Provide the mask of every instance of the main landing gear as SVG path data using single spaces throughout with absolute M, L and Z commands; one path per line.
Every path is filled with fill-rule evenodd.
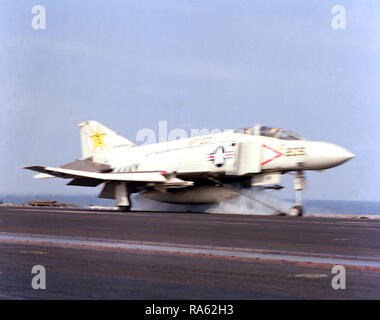
M 115 187 L 115 195 L 116 203 L 119 208 L 119 211 L 121 211 L 125 212 L 130 211 L 131 206 L 130 204 L 130 200 L 129 198 L 130 194 L 128 191 L 127 184 L 124 182 L 119 182 Z
M 305 177 L 303 173 L 303 171 L 297 171 L 295 174 L 294 183 L 294 187 L 296 198 L 296 205 L 291 208 L 290 207 L 289 214 L 291 216 L 302 216 L 304 212 L 304 209 L 302 205 L 302 192 L 306 187 Z

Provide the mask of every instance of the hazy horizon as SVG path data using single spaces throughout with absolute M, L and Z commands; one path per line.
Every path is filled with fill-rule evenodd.
M 194 205 L 190 206 L 186 205 L 178 205 L 159 203 L 139 197 L 132 196 L 132 200 L 133 210 L 146 212 L 147 211 L 184 212 L 222 213 L 237 214 L 254 214 L 259 215 L 272 214 L 273 210 L 262 206 L 245 208 L 245 210 L 240 207 L 231 207 L 231 204 L 221 208 L 217 205 Z M 305 214 L 343 214 L 366 215 L 380 215 L 380 201 L 363 201 L 341 200 L 326 200 L 306 199 L 304 203 Z M 4 204 L 9 203 L 20 205 L 26 204 L 31 200 L 53 200 L 64 203 L 76 205 L 80 208 L 87 208 L 88 206 L 103 207 L 110 207 L 115 208 L 115 204 L 113 200 L 107 199 L 101 199 L 88 195 L 56 195 L 52 194 L 38 195 L 11 195 L 5 196 L 0 194 L 0 199 Z M 271 205 L 281 211 L 286 212 L 286 207 L 291 206 L 294 199 L 282 199 L 271 202 Z

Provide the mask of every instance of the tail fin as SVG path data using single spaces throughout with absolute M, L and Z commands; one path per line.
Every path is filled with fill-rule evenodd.
M 86 158 L 93 155 L 98 152 L 110 150 L 114 148 L 126 146 L 129 147 L 137 146 L 135 144 L 99 123 L 91 120 L 79 123 L 78 126 L 80 127 L 81 137 L 82 157 Z

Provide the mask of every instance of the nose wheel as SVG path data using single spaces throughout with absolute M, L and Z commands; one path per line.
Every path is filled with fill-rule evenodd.
M 302 171 L 297 171 L 295 175 L 294 183 L 294 187 L 296 200 L 296 205 L 290 208 L 289 213 L 290 216 L 302 216 L 304 212 L 304 209 L 302 205 L 302 192 L 306 187 L 305 177 Z
M 298 205 L 291 207 L 289 211 L 289 215 L 292 216 L 302 216 L 303 214 L 303 207 Z

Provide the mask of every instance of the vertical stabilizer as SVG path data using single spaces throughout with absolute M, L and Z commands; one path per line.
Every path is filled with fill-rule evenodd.
M 85 121 L 78 124 L 80 128 L 81 140 L 82 157 L 85 158 L 92 156 L 97 153 L 111 150 L 116 148 L 123 147 L 132 147 L 137 146 L 130 141 L 96 121 L 91 120 Z

